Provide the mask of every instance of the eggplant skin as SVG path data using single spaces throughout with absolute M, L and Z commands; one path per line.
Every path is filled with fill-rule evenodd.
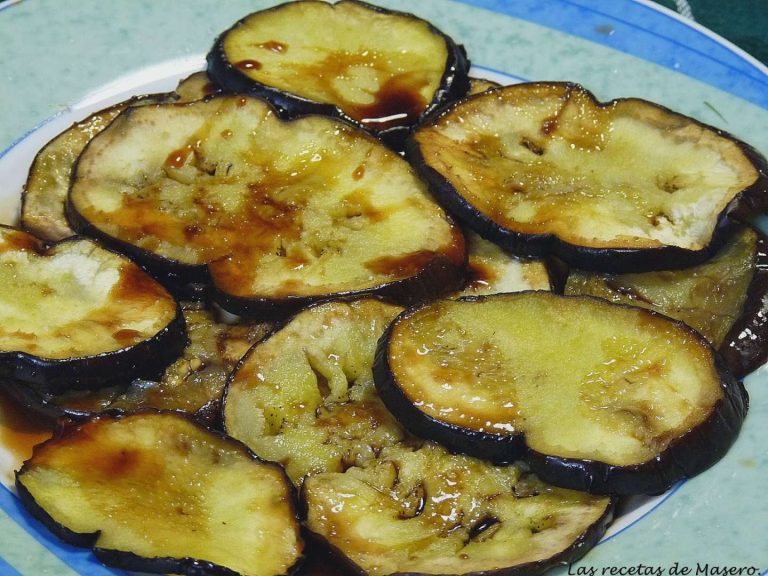
M 217 38 L 207 57 L 208 73 L 212 80 L 226 91 L 256 95 L 269 101 L 283 117 L 291 118 L 312 114 L 326 115 L 345 120 L 365 129 L 362 123 L 355 121 L 335 105 L 318 102 L 256 82 L 235 67 L 226 54 L 224 48 L 224 39 L 229 32 L 243 25 L 252 14 L 241 19 Z M 428 22 L 429 29 L 432 33 L 444 39 L 448 53 L 443 75 L 432 100 L 418 118 L 416 124 L 439 108 L 466 95 L 470 87 L 469 73 L 470 63 L 463 45 L 457 44 L 448 36 Z M 393 150 L 402 150 L 403 144 L 412 126 L 396 126 L 373 133 Z M 413 14 L 387 9 L 358 0 L 344 0 L 381 14 L 422 20 Z M 267 9 L 273 11 L 293 2 L 287 2 Z
M 768 360 L 768 282 L 768 237 L 758 230 L 754 274 L 748 288 L 746 301 L 740 317 L 730 329 L 718 351 L 733 374 L 738 378 L 742 378 L 758 368 Z
M 376 388 L 383 402 L 408 430 L 418 436 L 430 438 L 454 451 L 467 454 L 499 464 L 507 464 L 523 459 L 541 480 L 552 485 L 592 493 L 618 496 L 662 493 L 679 481 L 698 474 L 715 464 L 724 456 L 737 438 L 748 409 L 749 398 L 743 383 L 730 373 L 719 355 L 713 351 L 715 362 L 724 396 L 716 402 L 707 418 L 700 424 L 674 440 L 653 459 L 636 465 L 620 466 L 594 460 L 568 458 L 540 453 L 527 446 L 524 433 L 508 435 L 499 435 L 467 429 L 435 419 L 416 408 L 407 397 L 395 380 L 388 358 L 389 341 L 393 330 L 400 320 L 418 311 L 422 307 L 415 307 L 402 312 L 389 326 L 378 342 L 373 369 Z M 711 347 L 700 335 L 681 322 L 674 321 Z M 459 299 L 466 301 L 480 300 L 487 297 L 479 296 Z M 653 315 L 664 316 L 656 312 L 649 311 Z
M 215 285 L 211 287 L 212 299 L 227 311 L 246 318 L 255 317 L 265 320 L 283 320 L 297 313 L 308 306 L 331 300 L 349 301 L 367 297 L 378 298 L 405 306 L 415 305 L 434 299 L 454 290 L 458 290 L 465 284 L 467 256 L 465 251 L 461 265 L 446 257 L 437 257 L 416 275 L 369 289 L 331 294 L 320 300 L 315 297 L 305 297 L 289 296 L 278 299 L 257 299 L 239 297 L 225 292 Z
M 404 146 L 405 156 L 427 183 L 438 202 L 463 225 L 472 229 L 485 238 L 516 254 L 535 258 L 556 256 L 575 268 L 614 273 L 638 272 L 677 269 L 699 264 L 713 256 L 742 222 L 768 209 L 768 160 L 753 147 L 725 131 L 681 114 L 661 105 L 636 98 L 622 98 L 602 103 L 579 85 L 567 82 L 546 82 L 539 85 L 584 91 L 597 108 L 608 108 L 617 104 L 637 102 L 654 106 L 662 113 L 683 120 L 734 142 L 754 168 L 757 176 L 749 186 L 738 193 L 720 212 L 710 242 L 699 250 L 670 245 L 645 248 L 607 248 L 573 245 L 549 233 L 538 234 L 515 232 L 493 221 L 470 204 L 443 175 L 428 164 L 413 133 L 407 139 Z M 438 124 L 444 116 L 450 113 L 459 105 L 505 88 L 504 87 L 475 94 L 444 107 L 419 126 L 426 128 Z

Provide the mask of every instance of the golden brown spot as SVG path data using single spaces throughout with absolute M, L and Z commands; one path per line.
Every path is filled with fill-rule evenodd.
M 361 164 L 353 171 L 352 175 L 352 178 L 357 181 L 363 178 L 363 177 L 365 173 L 365 164 Z
M 35 237 L 26 233 L 19 231 L 12 232 L 3 234 L 2 239 L 3 240 L 0 244 L 0 252 L 23 251 L 32 252 L 42 256 L 45 252 L 45 246 L 43 242 Z
M 122 346 L 129 346 L 138 343 L 141 339 L 141 332 L 131 329 L 122 329 L 113 333 L 113 338 Z
M 397 277 L 407 277 L 415 275 L 424 268 L 438 256 L 435 252 L 424 250 L 412 253 L 396 256 L 384 256 L 365 262 L 364 266 L 371 271 L 377 274 L 389 275 Z
M 479 289 L 486 288 L 497 280 L 497 275 L 493 268 L 480 261 L 472 260 L 468 263 L 469 273 L 469 277 L 465 289 Z

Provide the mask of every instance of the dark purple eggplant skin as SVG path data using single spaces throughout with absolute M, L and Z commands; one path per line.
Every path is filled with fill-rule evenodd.
M 720 356 L 713 351 L 724 397 L 716 403 L 707 419 L 672 442 L 652 460 L 637 465 L 621 466 L 594 460 L 582 460 L 539 453 L 526 445 L 525 434 L 501 435 L 467 429 L 435 419 L 416 408 L 405 395 L 395 379 L 388 361 L 389 338 L 396 324 L 421 309 L 417 307 L 404 311 L 391 323 L 378 342 L 374 360 L 373 373 L 376 390 L 386 406 L 410 432 L 418 436 L 430 438 L 455 451 L 491 461 L 497 464 L 506 464 L 523 459 L 541 480 L 555 486 L 593 493 L 619 496 L 662 493 L 681 480 L 699 474 L 721 459 L 736 440 L 747 413 L 749 398 L 743 383 L 729 372 Z M 698 333 L 681 322 L 676 322 L 711 348 Z M 483 296 L 460 298 L 469 301 L 483 298 Z
M 755 228 L 758 233 L 755 260 L 755 272 L 747 291 L 747 298 L 741 315 L 731 328 L 718 351 L 736 378 L 742 378 L 764 364 L 768 358 L 768 237 L 761 231 Z
M 611 498 L 610 503 L 601 517 L 579 536 L 568 548 L 549 558 L 500 569 L 458 575 L 454 573 L 448 574 L 427 574 L 419 572 L 400 572 L 394 573 L 390 576 L 536 576 L 558 566 L 564 566 L 572 564 L 582 558 L 598 543 L 613 520 L 617 502 L 617 498 Z M 307 510 L 307 504 L 303 484 L 299 494 L 299 503 L 300 517 L 304 520 L 305 534 L 308 545 L 327 550 L 331 558 L 336 561 L 336 565 L 352 576 L 369 576 L 367 572 L 349 558 L 338 548 L 329 543 L 323 536 L 313 532 L 306 526 Z
M 187 576 L 238 576 L 237 572 L 217 564 L 187 557 L 183 558 L 162 557 L 146 558 L 130 552 L 96 547 L 93 546 L 101 532 L 85 533 L 75 532 L 55 521 L 35 500 L 20 480 L 28 461 L 25 461 L 20 469 L 15 472 L 15 486 L 20 500 L 28 512 L 47 529 L 64 542 L 81 548 L 91 548 L 95 556 L 106 565 L 133 571 L 167 574 L 183 574 Z M 286 483 L 290 488 L 293 503 L 297 502 L 297 493 L 280 464 L 262 460 L 243 443 L 215 429 L 205 426 L 185 412 L 166 410 L 143 409 L 135 412 L 120 414 L 102 414 L 93 419 L 117 419 L 136 414 L 176 414 L 191 421 L 198 426 L 236 446 L 257 462 L 268 464 L 282 471 Z M 55 432 L 53 437 L 43 442 L 41 446 L 67 435 L 68 430 L 83 423 L 60 421 L 60 425 Z M 292 576 L 298 572 L 304 560 L 303 555 L 291 569 L 287 576 Z M 294 517 L 299 521 L 298 513 L 294 504 Z
M 467 255 L 465 250 L 462 261 L 458 263 L 442 256 L 436 258 L 418 273 L 413 276 L 363 290 L 343 292 L 324 295 L 319 297 L 307 296 L 288 296 L 279 299 L 275 298 L 250 299 L 231 295 L 221 290 L 216 285 L 212 287 L 212 300 L 228 312 L 247 318 L 257 318 L 270 321 L 284 319 L 313 304 L 334 300 L 352 300 L 367 297 L 380 297 L 388 301 L 405 306 L 409 306 L 431 300 L 461 288 L 466 281 L 467 267 Z
M 756 168 L 758 176 L 754 183 L 736 195 L 720 214 L 710 243 L 698 251 L 674 246 L 664 246 L 652 248 L 597 248 L 570 244 L 551 234 L 530 234 L 517 232 L 504 228 L 474 208 L 443 175 L 428 165 L 415 138 L 409 136 L 404 145 L 405 156 L 428 185 L 435 199 L 459 222 L 488 240 L 517 255 L 536 258 L 557 257 L 576 268 L 612 273 L 622 273 L 678 269 L 700 264 L 714 255 L 742 222 L 759 212 L 768 210 L 768 160 L 750 145 L 724 131 L 673 111 L 659 104 L 650 103 L 666 113 L 681 118 L 735 142 Z M 429 118 L 421 125 L 429 126 L 439 122 L 442 117 L 462 102 L 483 95 L 477 94 L 453 103 Z M 609 107 L 619 102 L 640 100 L 635 98 L 622 98 L 601 104 L 590 92 L 591 99 L 600 107 Z M 576 86 L 571 83 L 549 82 L 554 85 L 561 84 Z
M 250 14 L 237 22 L 217 38 L 207 57 L 207 68 L 209 77 L 225 91 L 255 95 L 269 101 L 284 118 L 293 118 L 313 114 L 323 115 L 345 120 L 367 131 L 377 137 L 393 150 L 401 151 L 412 126 L 397 126 L 380 131 L 369 131 L 361 123 L 354 120 L 333 104 L 321 103 L 256 82 L 235 67 L 226 56 L 223 46 L 224 39 L 231 30 L 241 26 Z M 445 70 L 433 99 L 417 120 L 416 125 L 434 111 L 448 103 L 463 97 L 469 90 L 469 73 L 470 63 L 463 45 L 456 44 L 452 39 L 429 23 L 430 31 L 444 39 L 448 52 Z M 345 0 L 365 7 L 381 14 L 389 14 L 422 20 L 413 14 L 387 9 L 357 0 Z M 266 9 L 276 10 L 289 2 Z
M 127 380 L 135 378 L 156 378 L 174 360 L 181 354 L 187 344 L 186 327 L 181 309 L 177 304 L 177 312 L 173 321 L 154 336 L 135 345 L 115 351 L 96 355 L 66 359 L 49 359 L 37 357 L 23 352 L 0 352 L 0 379 L 11 380 L 22 383 L 33 383 L 44 387 L 52 393 L 61 392 L 70 389 L 85 389 L 98 388 L 118 374 Z

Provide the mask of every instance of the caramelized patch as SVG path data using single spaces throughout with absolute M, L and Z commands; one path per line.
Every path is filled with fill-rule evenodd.
M 363 177 L 365 173 L 365 164 L 361 164 L 353 171 L 352 176 L 352 178 L 357 181 L 358 181 L 363 178 Z
M 120 281 L 112 288 L 113 294 L 117 299 L 134 301 L 137 300 L 165 300 L 172 301 L 169 293 L 156 281 L 137 266 L 133 265 L 124 265 L 120 271 Z
M 35 237 L 22 231 L 10 230 L 6 230 L 2 232 L 2 242 L 0 242 L 0 252 L 25 251 L 34 253 L 38 255 L 45 255 L 45 246 L 43 242 Z
M 419 91 L 425 84 L 409 82 L 402 76 L 395 76 L 387 80 L 374 95 L 374 102 L 366 105 L 351 106 L 345 109 L 352 118 L 359 121 L 368 128 L 378 131 L 401 125 L 409 125 L 415 122 L 428 105 Z
M 113 338 L 122 346 L 125 347 L 133 345 L 141 341 L 142 337 L 141 333 L 139 331 L 130 329 L 120 329 L 112 334 Z
M 396 256 L 385 256 L 368 261 L 364 264 L 366 268 L 375 273 L 397 277 L 409 277 L 416 274 L 440 256 L 434 252 L 424 250 L 409 254 Z

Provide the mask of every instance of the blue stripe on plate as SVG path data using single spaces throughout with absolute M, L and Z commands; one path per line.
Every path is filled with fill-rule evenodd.
M 16 495 L 4 485 L 0 484 L 0 507 L 13 520 L 53 554 L 79 574 L 86 574 L 90 576 L 119 576 L 129 574 L 124 571 L 105 567 L 91 554 L 90 550 L 76 547 L 63 543 L 38 521 L 30 516 L 28 512 L 24 509 Z
M 684 74 L 768 109 L 768 75 L 761 69 L 740 57 L 728 47 L 707 34 L 649 6 L 633 2 L 616 2 L 612 0 L 581 0 L 552 0 L 548 2 L 537 0 L 458 0 L 462 3 L 504 14 L 564 32 L 613 48 Z
M 9 564 L 0 556 L 0 576 L 24 576 L 19 572 L 13 567 Z

